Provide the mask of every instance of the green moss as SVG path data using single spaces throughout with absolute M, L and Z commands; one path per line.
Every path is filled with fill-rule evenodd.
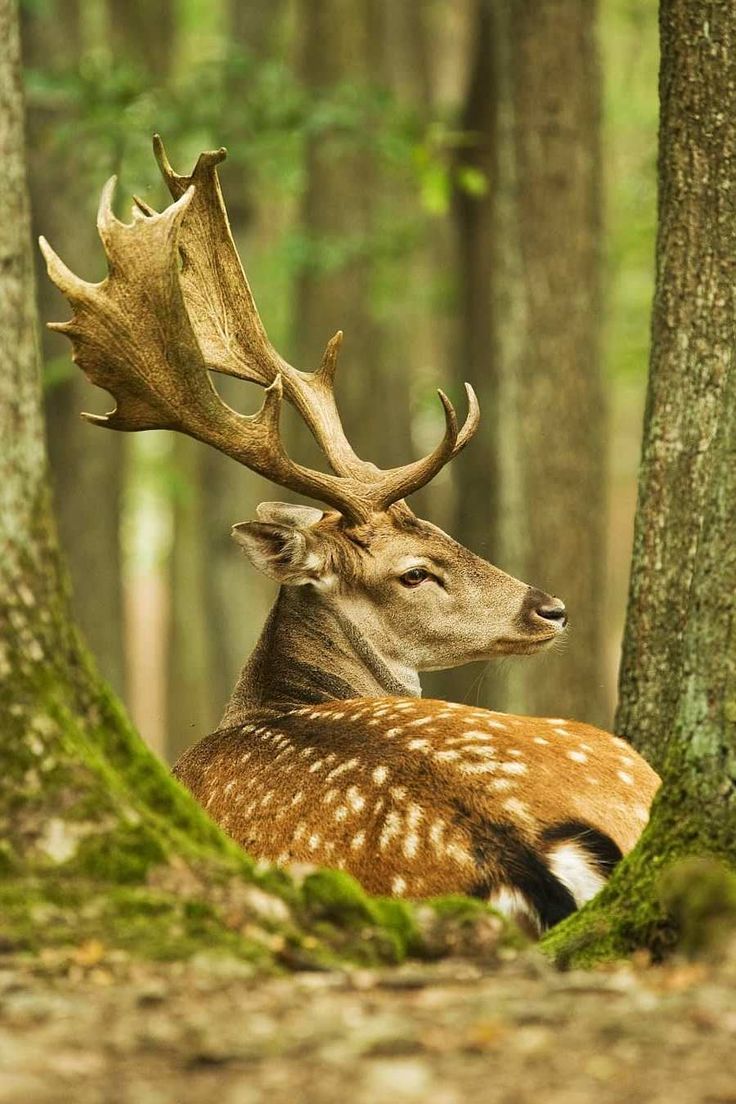
M 344 872 L 329 870 L 320 870 L 308 876 L 302 884 L 302 900 L 309 915 L 316 920 L 324 920 L 347 927 L 371 923 L 374 917 L 373 905 L 365 892 L 354 878 Z
M 678 949 L 690 957 L 717 957 L 736 929 L 736 874 L 718 860 L 698 857 L 677 862 L 664 874 L 660 884 L 660 899 L 678 934 Z
M 105 883 L 119 883 L 132 884 L 144 882 L 149 871 L 165 861 L 166 853 L 159 838 L 144 824 L 132 825 L 123 823 L 116 825 L 113 830 L 89 836 L 80 843 L 76 856 L 70 863 L 66 864 L 68 874 Z

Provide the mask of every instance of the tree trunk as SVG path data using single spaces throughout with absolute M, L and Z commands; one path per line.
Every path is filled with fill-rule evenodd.
M 562 958 L 580 961 L 626 953 L 641 945 L 661 954 L 682 936 L 682 922 L 668 904 L 661 876 L 677 859 L 708 854 L 736 867 L 736 440 L 736 306 L 734 262 L 736 255 L 736 12 L 729 0 L 663 0 L 660 15 L 661 53 L 660 88 L 659 221 L 650 372 L 631 588 L 621 678 L 620 734 L 630 738 L 662 771 L 664 785 L 643 840 L 596 901 L 550 938 L 550 950 Z
M 410 383 L 406 366 L 393 353 L 387 327 L 379 325 L 375 311 L 376 245 L 382 183 L 380 166 L 365 140 L 336 127 L 311 139 L 307 152 L 307 183 L 301 216 L 308 258 L 298 283 L 295 324 L 296 365 L 310 371 L 318 366 L 327 341 L 339 328 L 346 334 L 337 383 L 338 400 L 348 436 L 359 454 L 385 468 L 411 459 L 409 407 Z M 313 95 L 335 95 L 345 83 L 374 89 L 380 83 L 384 61 L 381 7 L 366 0 L 347 6 L 343 0 L 302 0 L 298 13 L 303 46 L 302 67 L 305 83 Z
M 513 574 L 564 599 L 570 611 L 571 629 L 566 649 L 535 662 L 511 664 L 490 678 L 483 698 L 495 707 L 602 722 L 606 721 L 601 622 L 604 564 L 606 428 L 599 362 L 600 281 L 599 74 L 595 40 L 596 6 L 588 0 L 479 0 L 473 73 L 463 120 L 465 130 L 478 139 L 459 163 L 457 209 L 464 339 L 457 364 L 478 388 L 483 412 L 482 436 L 456 463 L 461 496 L 459 538 Z M 462 190 L 468 167 L 486 174 L 489 191 L 480 197 Z
M 95 441 L 79 432 L 79 411 L 104 412 L 106 398 L 95 394 L 69 363 L 65 338 L 44 329 L 41 336 L 44 361 L 51 368 L 63 365 L 62 374 L 50 370 L 46 399 L 48 441 L 60 538 L 71 578 L 73 611 L 105 676 L 118 692 L 123 689 L 122 594 L 119 531 L 123 440 L 113 434 L 100 434 Z M 34 231 L 46 235 L 64 255 L 69 244 L 90 279 L 102 277 L 103 264 L 94 231 L 94 215 L 97 199 L 89 190 L 87 153 L 78 143 L 62 142 L 56 137 L 60 127 L 72 125 L 67 110 L 53 97 L 48 103 L 34 103 L 29 112 L 29 178 Z M 82 49 L 78 0 L 56 0 L 50 5 L 24 7 L 23 29 L 25 64 L 59 76 L 74 71 L 81 61 Z M 38 282 L 39 305 L 44 319 L 64 318 L 63 300 L 45 277 Z M 35 271 L 42 273 L 39 254 Z M 74 220 L 67 216 L 73 209 L 77 214 Z
M 167 756 L 173 763 L 182 751 L 215 727 L 233 690 L 240 669 L 255 645 L 273 599 L 273 586 L 246 563 L 230 535 L 232 524 L 254 517 L 257 504 L 269 495 L 267 484 L 260 478 L 212 450 L 202 450 L 196 443 L 180 440 L 175 443 L 176 469 L 186 477 L 186 485 L 175 503 L 174 522 L 175 535 L 170 576 L 171 609 Z M 261 212 L 269 199 L 253 192 L 254 167 L 247 164 L 248 149 L 245 136 L 239 139 L 237 131 L 229 138 L 234 148 L 242 145 L 238 169 L 229 171 L 225 184 L 231 228 L 251 277 L 255 239 L 269 234 L 269 226 L 262 226 Z M 248 55 L 254 64 L 264 64 L 273 56 L 284 16 L 284 0 L 275 0 L 267 5 L 250 5 L 234 0 L 228 6 L 230 44 L 238 54 Z M 233 408 L 256 409 L 263 397 L 240 381 L 222 376 L 215 381 L 220 394 Z M 230 102 L 239 103 L 249 93 L 250 68 L 243 77 L 236 66 L 223 92 Z M 264 251 L 270 243 L 259 241 Z

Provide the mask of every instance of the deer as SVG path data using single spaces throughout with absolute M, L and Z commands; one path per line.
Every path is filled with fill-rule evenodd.
M 98 284 L 73 275 L 42 237 L 48 275 L 72 305 L 72 320 L 48 325 L 71 338 L 73 358 L 91 382 L 109 392 L 116 405 L 108 415 L 82 415 L 91 423 L 120 431 L 172 430 L 197 439 L 316 506 L 267 501 L 258 507 L 255 519 L 234 525 L 233 535 L 251 564 L 279 584 L 278 596 L 216 730 L 185 751 L 172 771 L 214 820 L 253 857 L 276 865 L 316 864 L 346 871 L 371 894 L 416 899 L 459 893 L 481 899 L 538 934 L 546 931 L 594 896 L 643 831 L 660 779 L 630 744 L 593 726 L 565 719 L 526 717 L 421 697 L 420 673 L 508 655 L 533 655 L 553 646 L 567 627 L 564 602 L 503 572 L 412 511 L 406 501 L 464 449 L 478 429 L 480 413 L 474 390 L 466 383 L 468 413 L 461 426 L 451 401 L 439 390 L 445 425 L 442 439 L 426 457 L 384 471 L 356 455 L 343 429 L 333 390 L 342 332 L 330 339 L 319 367 L 312 373 L 293 368 L 268 340 L 233 240 L 217 171 L 227 151 L 202 152 L 190 176 L 173 171 L 160 138 L 154 136 L 154 154 L 173 201 L 160 213 L 135 196 L 131 223 L 121 222 L 112 212 L 114 177 L 103 188 L 97 222 L 109 274 Z M 329 472 L 306 468 L 287 454 L 278 429 L 283 399 L 292 404 L 324 453 Z M 219 397 L 211 374 L 223 373 L 262 386 L 265 398 L 257 414 L 239 414 Z

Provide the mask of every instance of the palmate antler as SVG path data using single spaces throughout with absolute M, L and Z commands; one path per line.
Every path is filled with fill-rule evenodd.
M 173 172 L 159 137 L 154 137 L 154 152 L 174 202 L 159 214 L 138 199 L 131 224 L 121 223 L 111 211 L 115 177 L 103 189 L 97 223 L 110 271 L 99 285 L 83 281 L 69 270 L 42 237 L 40 241 L 50 277 L 68 299 L 74 312 L 70 322 L 49 324 L 72 339 L 74 359 L 93 383 L 111 392 L 117 407 L 105 416 L 84 415 L 89 421 L 118 430 L 173 429 L 201 440 L 276 483 L 336 508 L 351 522 L 364 521 L 427 484 L 468 442 L 478 426 L 479 410 L 473 389 L 466 383 L 470 413 L 461 429 L 450 400 L 440 391 L 447 426 L 442 440 L 429 456 L 404 466 L 383 471 L 356 456 L 345 435 L 336 406 L 333 384 L 342 333 L 330 340 L 317 372 L 300 372 L 282 359 L 268 340 L 233 241 L 215 167 L 226 157 L 225 150 L 201 154 L 190 178 Z M 278 431 L 282 395 L 294 405 L 322 449 L 334 474 L 307 469 L 287 456 Z M 263 385 L 267 389 L 262 409 L 252 417 L 237 413 L 220 398 L 209 377 L 209 369 Z

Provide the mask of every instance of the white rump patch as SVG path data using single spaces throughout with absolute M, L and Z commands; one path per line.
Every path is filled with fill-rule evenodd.
M 519 890 L 507 886 L 503 886 L 490 893 L 489 904 L 503 915 L 520 924 L 524 928 L 531 926 L 534 931 L 539 933 L 541 927 L 538 914 L 527 899 Z
M 554 875 L 572 894 L 577 906 L 580 907 L 598 893 L 605 883 L 605 877 L 592 865 L 591 861 L 575 843 L 569 841 L 555 846 L 548 854 L 548 863 Z

